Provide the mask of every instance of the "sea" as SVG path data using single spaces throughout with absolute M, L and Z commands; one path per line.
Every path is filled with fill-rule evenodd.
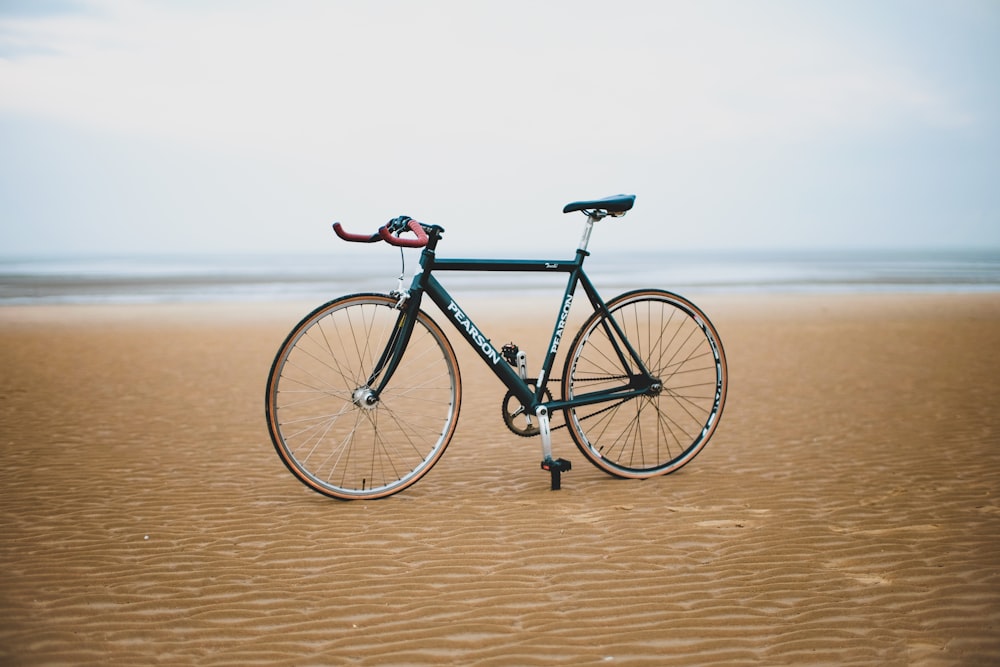
M 398 287 L 401 274 L 406 285 L 417 268 L 417 253 L 381 246 L 365 246 L 361 251 L 302 254 L 95 256 L 0 257 L 0 306 L 39 304 L 132 304 L 186 302 L 236 302 L 312 301 L 320 303 L 346 293 L 364 291 L 385 292 Z M 1000 292 L 1000 249 L 963 250 L 880 250 L 724 251 L 596 253 L 585 261 L 587 273 L 605 298 L 637 287 L 657 287 L 686 295 L 707 294 L 911 292 Z M 487 273 L 448 273 L 438 278 L 454 294 L 518 295 L 523 293 L 560 294 L 565 284 L 565 274 Z M 571 256 L 538 259 L 567 259 Z

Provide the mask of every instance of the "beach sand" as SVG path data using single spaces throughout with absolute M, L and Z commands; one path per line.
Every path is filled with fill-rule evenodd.
M 457 434 L 440 463 L 415 485 L 387 500 L 342 503 L 309 491 L 287 472 L 272 448 L 263 419 L 264 384 L 274 352 L 310 304 L 7 307 L 0 310 L 0 499 L 0 665 L 387 665 L 392 664 L 571 665 L 996 665 L 1000 655 L 1000 295 L 870 295 L 695 297 L 721 331 L 730 366 L 729 396 L 720 428 L 706 449 L 681 472 L 645 481 L 612 479 L 586 462 L 563 430 L 554 437 L 555 454 L 575 463 L 555 493 L 540 466 L 540 442 L 513 436 L 499 420 L 502 386 L 475 361 L 453 330 L 447 329 L 462 361 L 465 396 Z M 477 322 L 487 332 L 507 328 L 515 341 L 548 340 L 553 310 L 507 301 L 499 306 L 483 303 Z

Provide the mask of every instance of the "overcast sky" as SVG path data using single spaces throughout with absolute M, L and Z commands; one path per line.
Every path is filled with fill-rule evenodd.
M 533 252 L 572 251 L 580 235 L 579 214 L 562 215 L 561 206 L 572 200 L 635 192 L 636 208 L 626 218 L 601 222 L 591 248 L 1000 247 L 1000 4 L 997 0 L 665 1 L 281 0 L 0 0 L 0 254 L 312 251 L 335 245 L 329 223 L 339 219 L 350 230 L 368 231 L 400 213 L 445 226 L 450 248 L 488 250 L 489 242 Z

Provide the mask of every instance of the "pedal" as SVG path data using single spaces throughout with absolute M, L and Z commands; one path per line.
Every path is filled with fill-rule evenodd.
M 570 461 L 565 459 L 559 458 L 554 460 L 550 458 L 542 461 L 541 465 L 541 469 L 549 471 L 551 476 L 551 490 L 560 490 L 561 486 L 561 473 L 572 469 L 572 465 Z
M 508 363 L 513 366 L 517 367 L 519 349 L 517 345 L 511 342 L 504 345 L 501 350 L 501 354 Z

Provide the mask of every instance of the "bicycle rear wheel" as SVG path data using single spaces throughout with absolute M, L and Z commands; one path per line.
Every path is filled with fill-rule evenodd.
M 727 393 L 727 367 L 721 340 L 708 318 L 692 303 L 672 293 L 659 290 L 640 290 L 620 295 L 606 305 L 625 338 L 661 389 L 641 396 L 566 409 L 566 422 L 575 444 L 594 465 L 613 476 L 643 478 L 671 473 L 689 462 L 706 445 L 718 425 Z M 639 370 L 633 360 L 624 363 L 619 352 L 627 348 L 604 314 L 596 311 L 578 332 L 569 351 L 563 375 L 563 395 L 567 401 L 582 394 L 631 386 Z
M 367 383 L 398 328 L 401 312 L 394 308 L 397 299 L 375 294 L 356 294 L 331 301 L 310 313 L 293 329 L 280 348 L 271 368 L 266 391 L 266 417 L 273 443 L 284 464 L 305 485 L 321 494 L 345 500 L 379 498 L 401 491 L 418 480 L 439 460 L 455 431 L 461 400 L 461 382 L 455 352 L 439 327 L 420 310 L 411 337 L 395 373 L 374 404 L 364 399 L 371 394 Z

